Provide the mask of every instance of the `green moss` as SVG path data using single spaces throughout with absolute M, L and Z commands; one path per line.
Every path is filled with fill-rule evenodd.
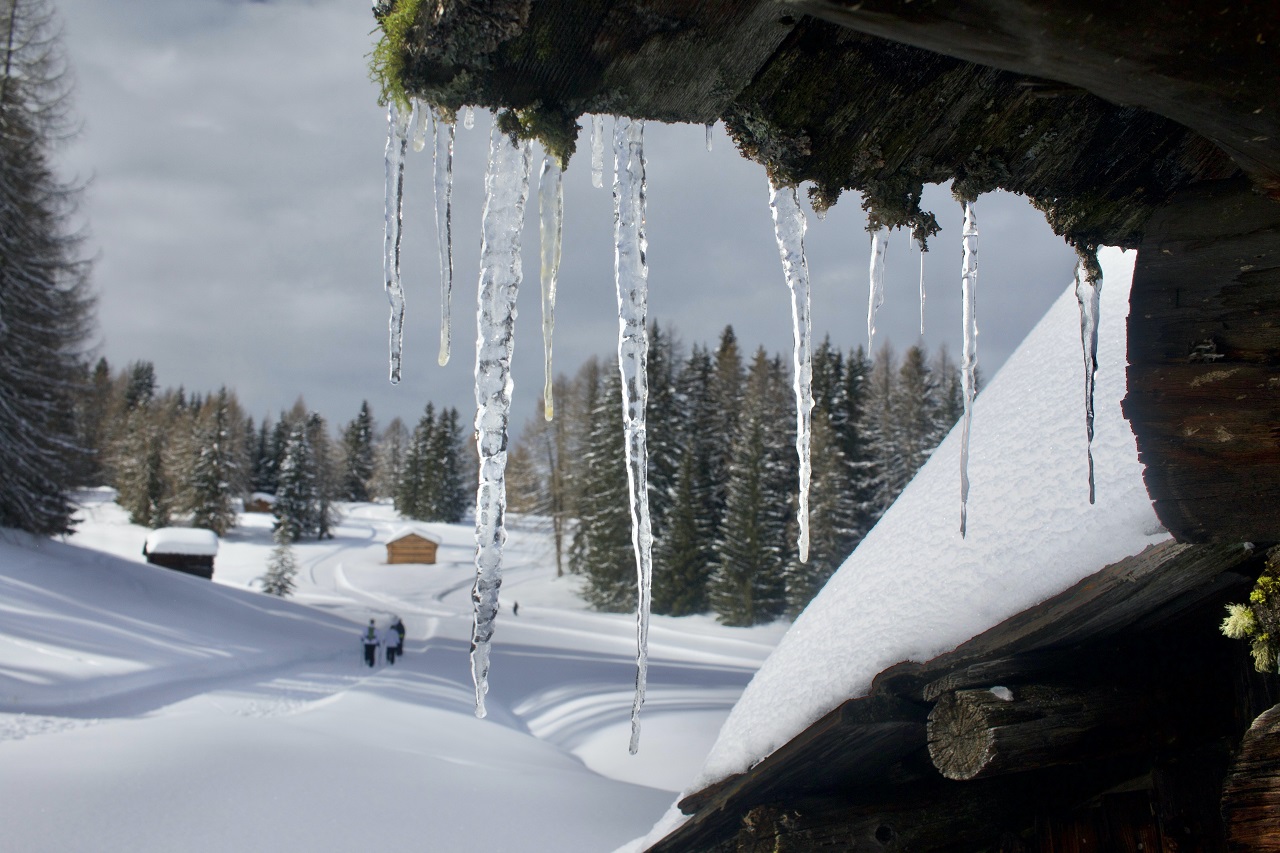
M 369 69 L 370 79 L 379 86 L 379 105 L 386 106 L 393 103 L 401 110 L 407 113 L 412 107 L 404 83 L 405 73 L 408 62 L 408 49 L 410 37 L 416 25 L 423 0 L 390 0 L 386 5 L 380 4 L 375 7 L 375 15 L 383 32 L 369 57 Z
M 540 106 L 518 110 L 504 110 L 498 113 L 497 120 L 499 129 L 514 139 L 532 139 L 538 141 L 547 153 L 558 158 L 562 169 L 567 168 L 570 159 L 576 150 L 576 141 L 581 128 L 574 116 L 564 112 L 544 108 Z
M 1259 672 L 1275 673 L 1280 655 L 1280 617 L 1280 545 L 1270 551 L 1264 568 L 1249 596 L 1249 604 L 1227 604 L 1227 616 L 1220 627 L 1222 633 L 1231 638 L 1245 640 L 1250 643 L 1250 653 Z

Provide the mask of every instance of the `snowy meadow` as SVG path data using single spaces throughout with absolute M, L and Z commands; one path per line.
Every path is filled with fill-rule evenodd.
M 244 514 L 220 546 L 213 583 L 143 563 L 144 528 L 129 524 L 109 492 L 84 493 L 78 532 L 59 543 L 5 531 L 0 553 L 0 820 L 7 849 L 27 851 L 110 850 L 130 851 L 341 850 L 372 845 L 419 850 L 602 851 L 644 834 L 694 776 L 733 703 L 786 628 L 782 623 L 749 629 L 720 627 L 709 617 L 653 618 L 648 690 L 639 755 L 627 754 L 635 653 L 634 615 L 590 613 L 575 592 L 576 577 L 556 578 L 548 538 L 514 520 L 510 536 L 485 720 L 475 718 L 469 651 L 475 534 L 471 525 L 425 525 L 441 542 L 437 565 L 386 565 L 385 540 L 402 523 L 388 505 L 350 504 L 333 540 L 297 543 L 299 592 L 287 601 L 254 591 L 271 552 L 270 515 Z M 409 628 L 404 659 L 365 667 L 358 634 L 371 617 L 384 629 L 394 614 Z

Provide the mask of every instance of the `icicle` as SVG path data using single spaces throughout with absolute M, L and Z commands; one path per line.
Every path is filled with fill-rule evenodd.
M 473 130 L 475 120 L 473 107 L 467 106 L 464 111 L 463 125 L 466 130 Z
M 1079 305 L 1081 335 L 1085 374 L 1085 412 L 1087 436 L 1089 503 L 1095 504 L 1095 479 L 1092 452 L 1092 441 L 1094 437 L 1094 390 L 1097 365 L 1098 329 L 1100 314 L 1100 292 L 1102 284 L 1102 273 L 1094 252 L 1082 250 L 1075 274 L 1075 290 Z
M 884 303 L 883 279 L 889 229 L 881 227 L 872 233 L 869 275 L 870 282 L 867 325 L 868 333 L 868 350 L 872 351 L 875 329 L 875 320 L 877 311 Z
M 925 330 L 925 306 L 926 298 L 924 265 L 926 248 L 922 240 L 919 244 L 919 290 L 920 312 L 920 333 L 923 337 Z
M 799 204 L 795 187 L 777 187 L 771 183 L 770 206 L 784 274 L 790 291 L 793 322 L 793 363 L 796 404 L 796 448 L 799 460 L 799 507 L 798 511 L 799 533 L 798 548 L 800 561 L 807 564 L 809 552 L 809 511 L 811 422 L 814 403 L 812 392 L 812 346 L 809 279 L 803 241 L 807 226 L 806 218 Z
M 591 122 L 592 129 L 591 136 L 591 163 L 592 185 L 597 188 L 603 188 L 604 146 L 604 121 L 602 115 L 591 115 Z
M 445 121 L 437 110 L 433 109 L 434 125 L 434 185 L 435 213 L 440 274 L 441 298 L 441 323 L 438 365 L 446 366 L 451 356 L 451 296 L 453 280 L 453 268 L 451 230 L 451 197 L 453 170 L 452 162 L 456 128 L 454 123 Z
M 644 701 L 647 678 L 647 649 L 652 573 L 652 541 L 647 488 L 646 408 L 647 400 L 647 242 L 645 234 L 645 207 L 646 185 L 643 146 L 643 122 L 619 116 L 615 118 L 614 140 L 615 174 L 613 190 L 615 230 L 615 275 L 618 297 L 620 327 L 618 353 L 622 381 L 624 429 L 631 513 L 633 524 L 632 540 L 636 558 L 638 589 L 637 626 L 637 671 L 629 752 L 636 754 L 639 743 L 639 713 Z
M 511 371 L 517 294 L 522 277 L 521 240 L 531 167 L 531 144 L 523 141 L 517 148 L 495 123 L 491 132 L 489 163 L 485 179 L 486 193 L 478 300 L 476 362 L 476 434 L 479 459 L 479 478 L 476 513 L 476 578 L 472 594 L 474 614 L 471 660 L 476 692 L 476 716 L 484 717 L 490 659 L 490 650 L 501 582 L 502 551 L 506 538 L 504 522 L 506 500 L 505 477 L 512 384 Z
M 541 257 L 542 326 L 544 349 L 544 419 L 551 421 L 554 415 L 553 391 L 552 346 L 556 292 L 561 253 L 563 226 L 563 174 L 558 156 L 545 155 L 541 169 L 539 187 L 539 202 Z
M 400 263 L 404 162 L 407 146 L 407 122 L 392 101 L 388 108 L 388 138 L 385 151 L 384 255 L 384 285 L 391 309 L 389 325 L 390 382 L 397 385 L 401 379 L 402 343 L 405 303 L 400 274 Z
M 961 369 L 962 373 L 963 415 L 961 446 L 961 522 L 960 531 L 963 539 L 967 529 L 967 503 L 969 484 L 967 468 L 972 407 L 975 395 L 975 375 L 977 359 L 976 287 L 978 268 L 978 229 L 973 203 L 965 201 L 963 205 L 964 217 L 963 236 L 962 290 L 963 336 Z
M 415 152 L 421 152 L 425 147 L 426 134 L 429 121 L 434 114 L 434 109 L 414 99 L 410 122 L 412 129 L 412 147 Z
M 706 124 L 705 128 L 706 132 L 705 138 L 706 152 L 712 152 L 713 138 L 713 129 L 716 122 L 712 121 Z

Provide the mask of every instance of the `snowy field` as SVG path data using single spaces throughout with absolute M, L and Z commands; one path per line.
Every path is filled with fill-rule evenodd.
M 728 711 L 787 626 L 727 629 L 708 617 L 654 619 L 640 753 L 627 754 L 634 673 L 634 616 L 591 613 L 574 593 L 575 578 L 556 579 L 547 536 L 518 527 L 510 532 L 502 611 L 495 640 L 486 719 L 475 718 L 468 654 L 474 543 L 471 526 L 423 525 L 442 540 L 438 565 L 385 565 L 385 540 L 402 523 L 387 505 L 353 504 L 333 541 L 298 543 L 299 591 L 287 602 L 252 591 L 271 553 L 270 516 L 247 514 L 223 542 L 213 584 L 143 563 L 144 528 L 130 525 L 108 493 L 86 493 L 78 531 L 63 544 L 0 530 L 0 849 L 16 851 L 341 851 L 372 848 L 426 851 L 608 851 L 646 832 L 695 776 Z M 407 624 L 406 656 L 393 666 L 364 667 L 358 634 L 371 617 L 384 628 L 394 613 Z

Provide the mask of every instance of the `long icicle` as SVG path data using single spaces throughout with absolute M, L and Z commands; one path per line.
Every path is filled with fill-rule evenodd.
M 501 583 L 502 553 L 506 538 L 504 519 L 506 503 L 505 476 L 512 386 L 511 369 L 517 296 L 522 277 L 521 240 L 532 159 L 530 142 L 516 144 L 494 123 L 491 133 L 489 161 L 485 182 L 486 198 L 483 216 L 483 239 L 478 295 L 476 365 L 475 369 L 477 412 L 475 421 L 479 466 L 476 517 L 476 577 L 472 595 L 474 610 L 471 662 L 476 692 L 476 716 L 484 717 L 490 659 L 490 651 Z
M 543 394 L 545 420 L 550 421 L 554 418 L 552 352 L 552 342 L 555 318 L 556 293 L 561 256 L 563 229 L 563 171 L 558 157 L 549 154 L 544 156 L 539 183 L 539 205 L 541 256 L 542 329 L 544 348 L 544 366 L 545 382 Z
M 441 323 L 438 365 L 446 366 L 451 356 L 451 295 L 453 284 L 453 259 L 452 255 L 451 200 L 453 173 L 453 152 L 457 124 L 443 120 L 439 111 L 433 108 L 432 113 L 434 120 L 434 155 L 433 168 L 435 211 L 440 274 L 441 300 Z
M 925 330 L 925 303 L 926 299 L 925 282 L 925 253 L 927 249 L 922 241 L 918 243 L 919 247 L 919 290 L 920 312 L 920 333 L 923 337 Z
M 884 284 L 883 279 L 889 231 L 886 227 L 879 227 L 872 233 L 869 269 L 869 292 L 867 326 L 868 334 L 868 352 L 872 351 L 874 346 L 875 323 L 877 311 L 884 303 Z
M 963 414 L 960 463 L 961 469 L 961 518 L 960 531 L 963 539 L 967 530 L 967 502 L 969 490 L 968 465 L 969 443 L 972 407 L 976 392 L 975 384 L 977 359 L 976 289 L 978 269 L 978 227 L 973 203 L 966 200 L 963 204 L 964 217 L 963 234 L 962 291 L 963 334 L 961 369 L 962 375 Z
M 812 390 L 812 333 L 810 287 L 804 244 L 807 221 L 794 187 L 779 187 L 770 182 L 770 207 L 784 273 L 791 297 L 793 325 L 793 381 L 796 400 L 796 446 L 799 462 L 798 552 L 800 561 L 806 564 L 809 554 L 809 496 L 811 476 L 810 448 L 813 401 Z
M 402 117 L 394 101 L 388 107 L 388 136 L 385 152 L 384 252 L 384 288 L 390 304 L 389 337 L 390 382 L 397 385 L 401 379 L 402 348 L 405 302 L 401 281 L 400 268 L 404 163 L 408 141 L 407 134 L 408 126 L 407 117 Z
M 604 148 L 604 118 L 599 115 L 591 115 L 591 173 L 593 186 L 597 188 L 603 188 Z
M 1095 477 L 1092 444 L 1094 436 L 1094 396 L 1097 365 L 1098 329 L 1100 317 L 1100 294 L 1102 283 L 1102 272 L 1096 256 L 1096 250 L 1082 250 L 1075 274 L 1075 291 L 1079 305 L 1081 336 L 1084 365 L 1085 414 L 1087 433 L 1088 477 L 1089 501 L 1091 505 L 1095 503 Z
M 647 380 L 647 240 L 645 234 L 646 179 L 643 146 L 644 122 L 620 116 L 615 118 L 614 141 L 615 175 L 613 188 L 615 232 L 615 273 L 619 310 L 619 366 L 622 382 L 624 429 L 631 515 L 633 524 L 632 537 L 637 569 L 637 671 L 631 723 L 630 754 L 638 752 L 640 730 L 639 713 L 644 702 L 647 679 L 647 653 L 652 575 L 652 537 L 648 503 L 646 430 Z

